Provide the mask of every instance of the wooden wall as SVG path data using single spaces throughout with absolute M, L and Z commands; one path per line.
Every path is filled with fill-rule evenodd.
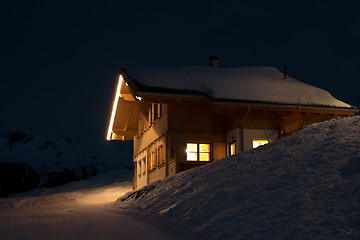
M 134 138 L 134 155 L 138 154 L 141 151 L 147 147 L 158 138 L 166 133 L 168 124 L 167 115 L 168 117 L 167 109 L 168 109 L 166 104 L 161 104 L 161 114 L 160 118 L 155 121 L 151 126 L 151 127 L 139 135 L 137 134 Z M 145 118 L 145 110 L 152 104 L 148 104 L 144 103 L 142 106 L 139 116 L 139 120 Z
M 279 128 L 278 124 L 278 120 L 280 116 L 279 112 L 273 111 L 256 110 L 250 109 L 248 115 L 246 109 L 239 109 L 241 110 L 234 111 L 232 115 L 226 115 L 226 132 L 230 131 L 236 128 L 255 129 L 260 129 L 275 130 Z
M 226 152 L 225 133 L 205 132 L 176 131 L 172 130 L 173 131 L 168 131 L 167 137 L 171 140 L 171 149 L 169 149 L 169 154 L 171 154 L 171 157 L 176 159 L 177 167 L 177 173 L 197 166 L 203 165 L 209 162 L 191 162 L 186 160 L 186 145 L 188 142 L 197 143 L 209 143 L 211 150 L 211 161 L 215 161 L 226 157 Z
M 167 175 L 166 174 L 166 168 L 165 164 L 153 170 L 149 171 L 148 176 L 148 183 L 150 183 L 154 182 L 158 180 L 164 179 Z
M 161 104 L 161 111 L 160 118 L 156 119 L 146 130 L 141 130 L 137 129 L 137 134 L 134 138 L 134 165 L 139 171 L 139 163 L 145 156 L 146 162 L 145 166 L 142 163 L 142 167 L 147 167 L 146 168 L 146 173 L 139 176 L 140 173 L 137 171 L 134 181 L 134 189 L 137 189 L 157 180 L 162 179 L 166 177 L 166 168 L 165 163 L 161 166 L 157 166 L 153 169 L 149 171 L 149 154 L 161 145 L 165 146 L 164 151 L 166 151 L 166 144 L 165 134 L 167 130 L 167 108 L 166 104 Z M 151 103 L 142 103 L 141 109 L 139 114 L 138 121 L 144 121 L 145 117 L 146 111 L 151 105 Z
M 251 108 L 250 110 L 245 106 L 226 107 L 222 109 L 214 105 L 208 100 L 203 100 L 199 101 L 193 100 L 169 100 L 161 104 L 161 117 L 154 122 L 146 131 L 134 137 L 134 160 L 141 159 L 144 151 L 148 154 L 160 145 L 164 145 L 165 157 L 164 164 L 149 171 L 147 166 L 146 184 L 150 183 L 182 171 L 208 163 L 209 162 L 186 161 L 186 143 L 209 143 L 211 147 L 211 161 L 215 161 L 223 158 L 227 156 L 227 145 L 230 132 L 236 130 L 241 132 L 238 144 L 242 145 L 241 149 L 247 150 L 252 148 L 252 138 L 270 138 L 272 142 L 279 138 L 279 130 L 282 124 L 282 116 L 290 114 L 296 109 L 268 109 Z M 325 120 L 331 119 L 337 116 L 335 113 L 321 113 L 314 111 L 302 111 L 302 118 L 304 126 Z M 142 103 L 139 119 L 145 118 L 146 109 L 152 103 Z M 134 182 L 142 186 L 145 184 L 144 179 L 137 178 Z
M 217 112 L 212 111 L 212 107 L 211 102 L 207 101 L 183 101 L 179 102 L 175 101 L 168 102 L 169 119 L 168 120 L 168 129 L 171 130 L 189 131 L 196 132 L 225 132 L 225 123 L 224 121 L 225 117 L 215 113 Z
M 226 117 L 218 114 L 212 110 L 212 106 L 210 102 L 206 101 L 184 101 L 178 102 L 174 101 L 168 103 L 168 111 L 169 115 L 168 120 L 168 132 L 167 137 L 169 140 L 169 158 L 175 158 L 177 163 L 177 173 L 185 170 L 208 163 L 209 162 L 192 162 L 186 161 L 186 143 L 190 142 L 197 143 L 209 143 L 211 147 L 211 161 L 215 161 L 226 157 L 226 145 L 225 140 L 226 132 Z

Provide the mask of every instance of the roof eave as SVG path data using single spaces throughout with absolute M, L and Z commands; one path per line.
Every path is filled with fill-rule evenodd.
M 265 107 L 290 108 L 297 107 L 298 105 L 297 103 L 275 102 L 266 101 L 248 100 L 223 99 L 216 99 L 216 101 L 214 101 L 214 104 L 225 105 L 242 105 L 246 106 L 249 105 L 261 107 Z M 343 107 L 326 105 L 316 104 L 299 104 L 299 107 L 304 110 L 320 109 L 327 110 L 331 110 L 348 112 L 352 112 L 356 113 L 360 110 L 356 107 L 354 106 L 348 107 Z
M 156 98 L 164 100 L 167 99 L 174 99 L 191 100 L 195 99 L 202 100 L 210 100 L 214 104 L 218 105 L 237 106 L 248 106 L 248 105 L 261 108 L 272 108 L 287 109 L 297 107 L 297 103 L 285 103 L 262 101 L 253 100 L 231 99 L 221 99 L 213 98 L 207 95 L 203 94 L 195 94 L 177 93 L 155 92 L 140 91 L 136 94 L 141 97 L 146 101 L 146 99 L 156 99 Z M 303 110 L 311 110 L 320 109 L 326 111 L 338 111 L 352 113 L 354 114 L 360 111 L 358 108 L 354 106 L 348 107 L 344 107 L 324 105 L 316 104 L 299 104 L 300 108 Z
M 120 68 L 119 72 L 123 77 L 125 81 L 133 91 L 135 95 L 141 97 L 146 101 L 147 98 L 154 99 L 176 99 L 180 98 L 186 100 L 194 99 L 205 100 L 205 99 L 210 100 L 213 104 L 222 105 L 228 105 L 245 106 L 249 105 L 258 107 L 269 108 L 273 108 L 288 109 L 297 106 L 297 103 L 289 103 L 275 102 L 255 100 L 235 99 L 227 99 L 215 98 L 209 95 L 199 91 L 193 90 L 170 89 L 168 88 L 147 86 L 142 84 L 134 77 L 128 72 L 126 68 Z M 337 111 L 350 113 L 355 114 L 360 111 L 356 106 L 347 107 L 343 107 L 326 105 L 316 104 L 300 104 L 301 109 L 306 110 L 311 110 L 320 109 L 324 111 Z

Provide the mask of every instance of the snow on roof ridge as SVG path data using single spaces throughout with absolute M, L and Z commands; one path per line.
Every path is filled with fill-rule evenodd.
M 255 101 L 267 103 L 297 104 L 299 101 L 301 105 L 323 106 L 346 108 L 355 108 L 335 98 L 328 92 L 324 90 L 299 81 L 289 76 L 284 80 L 284 74 L 274 67 L 270 66 L 252 66 L 229 68 L 215 68 L 200 66 L 176 66 L 174 67 L 152 67 L 128 69 L 129 78 L 136 83 L 140 90 L 154 92 L 165 92 L 174 93 L 178 92 L 198 95 L 201 94 L 209 97 L 213 99 L 220 99 L 228 101 Z

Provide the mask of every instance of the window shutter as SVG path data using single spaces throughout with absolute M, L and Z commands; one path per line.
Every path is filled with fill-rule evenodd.
M 161 104 L 157 104 L 157 118 L 160 118 L 161 114 Z

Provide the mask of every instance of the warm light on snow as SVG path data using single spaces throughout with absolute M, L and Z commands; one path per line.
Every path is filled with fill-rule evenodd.
M 84 205 L 93 204 L 102 204 L 109 203 L 113 202 L 126 193 L 132 190 L 132 188 L 130 187 L 107 187 L 105 188 L 101 188 L 89 191 L 90 192 L 83 192 L 81 196 L 77 198 L 77 202 L 80 204 L 86 204 Z
M 109 124 L 106 140 L 110 141 L 112 136 L 112 130 L 115 117 L 116 110 L 117 108 L 118 102 L 120 95 L 121 87 L 123 80 L 123 76 L 121 75 L 120 74 L 117 88 L 116 93 L 113 104 L 113 107 Z

